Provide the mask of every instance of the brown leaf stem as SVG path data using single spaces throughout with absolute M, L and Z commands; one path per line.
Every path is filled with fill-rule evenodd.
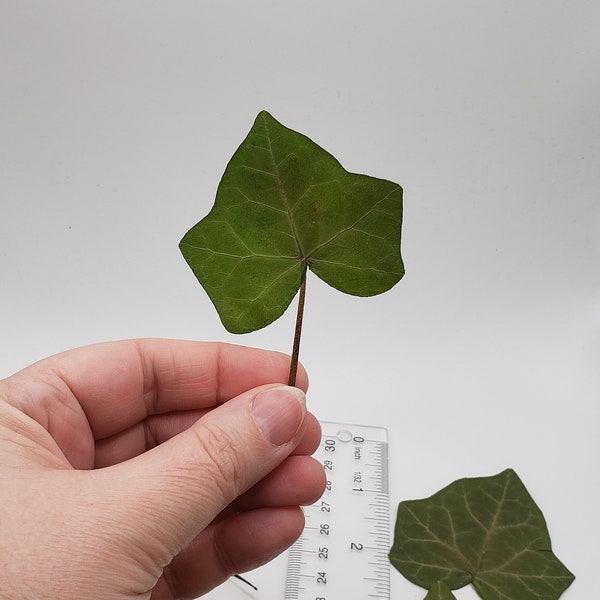
M 299 357 L 300 343 L 302 328 L 304 309 L 306 290 L 306 267 L 305 267 L 299 292 L 296 322 L 292 355 L 291 359 L 288 385 L 295 386 Z

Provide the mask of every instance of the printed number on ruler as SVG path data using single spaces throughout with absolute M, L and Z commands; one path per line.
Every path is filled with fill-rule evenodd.
M 390 594 L 388 553 L 390 538 L 387 450 L 387 432 L 384 428 L 322 422 L 323 437 L 315 457 L 323 464 L 327 477 L 326 489 L 321 499 L 305 509 L 306 525 L 303 534 L 289 551 L 285 593 L 285 600 L 323 600 L 362 599 L 389 600 Z

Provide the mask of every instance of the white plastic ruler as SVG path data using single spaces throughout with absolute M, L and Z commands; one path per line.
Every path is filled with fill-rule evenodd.
M 327 488 L 321 499 L 305 509 L 306 526 L 300 538 L 288 552 L 284 600 L 390 600 L 390 571 L 388 555 L 390 544 L 387 437 L 387 431 L 383 428 L 327 422 L 321 422 L 323 434 L 320 446 L 315 456 L 323 464 L 327 477 Z

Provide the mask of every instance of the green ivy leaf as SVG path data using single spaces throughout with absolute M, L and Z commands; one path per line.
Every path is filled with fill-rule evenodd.
M 266 326 L 282 315 L 298 291 L 308 268 L 334 288 L 355 296 L 371 296 L 387 291 L 404 275 L 404 268 L 400 253 L 400 242 L 402 215 L 402 188 L 392 182 L 346 171 L 334 157 L 305 136 L 283 126 L 264 110 L 257 117 L 251 130 L 229 162 L 219 185 L 214 206 L 208 215 L 186 233 L 180 243 L 180 248 L 187 262 L 213 302 L 226 329 L 234 333 L 245 333 Z
M 442 581 L 449 589 L 457 589 L 471 583 L 483 600 L 556 600 L 575 578 L 552 552 L 550 539 L 543 515 L 514 471 L 509 469 L 495 476 L 458 480 L 427 499 L 402 502 L 398 508 L 394 542 L 390 555 L 391 562 L 403 575 L 416 584 L 427 589 Z

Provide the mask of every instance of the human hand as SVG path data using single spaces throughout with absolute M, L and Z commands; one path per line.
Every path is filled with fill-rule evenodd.
M 302 391 L 275 383 L 286 380 L 290 358 L 276 353 L 223 344 L 158 340 L 138 340 L 87 346 L 42 361 L 0 382 L 0 597 L 9 600 L 41 598 L 72 599 L 169 600 L 198 597 L 232 575 L 262 565 L 289 546 L 300 535 L 305 521 L 299 505 L 314 502 L 324 490 L 325 478 L 320 464 L 309 456 L 321 440 L 319 423 L 306 409 Z M 298 371 L 298 386 L 306 391 L 306 372 Z

